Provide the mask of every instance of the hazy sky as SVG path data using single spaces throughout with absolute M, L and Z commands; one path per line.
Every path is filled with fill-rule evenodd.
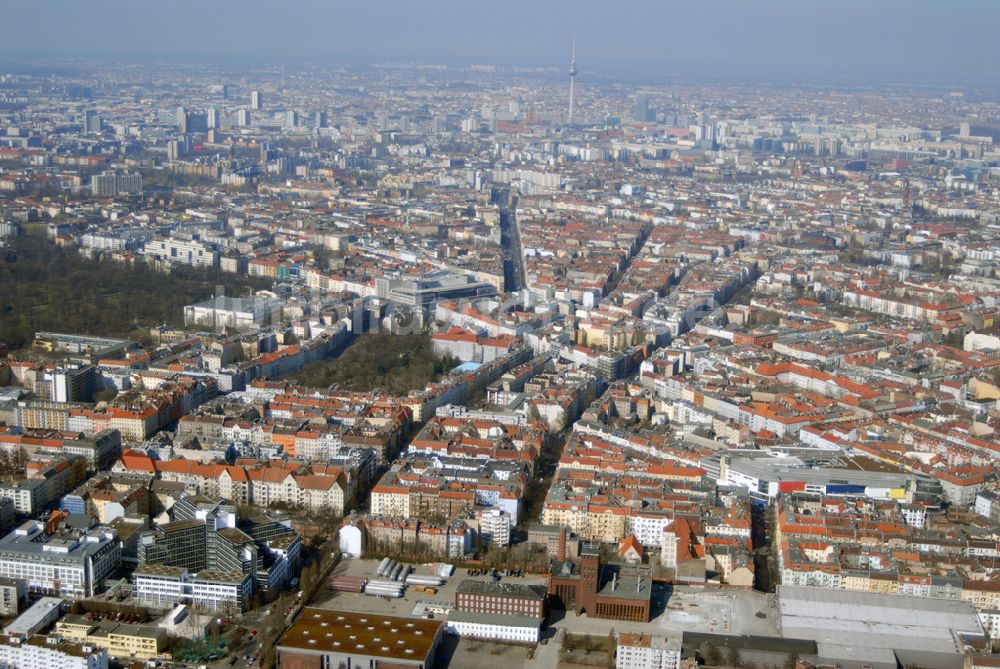
M 167 59 L 188 61 L 250 59 L 256 62 L 310 60 L 351 63 L 405 60 L 454 64 L 484 63 L 567 66 L 571 34 L 576 32 L 581 79 L 589 71 L 611 76 L 650 73 L 695 76 L 734 76 L 761 79 L 833 80 L 865 82 L 927 79 L 936 83 L 971 81 L 998 83 L 1000 2 L 993 0 L 704 0 L 681 2 L 663 0 L 160 0 L 3 0 L 0 4 L 0 56 L 97 56 L 128 60 Z

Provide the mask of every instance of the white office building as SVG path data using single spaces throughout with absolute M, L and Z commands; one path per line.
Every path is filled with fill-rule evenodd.
M 203 570 L 196 575 L 190 583 L 191 587 L 191 604 L 197 609 L 205 611 L 222 611 L 230 613 L 241 613 L 246 610 L 252 595 L 253 585 L 253 575 L 249 573 L 243 574 L 236 572 L 218 572 Z
M 144 565 L 137 568 L 133 573 L 133 590 L 135 599 L 143 604 L 156 607 L 165 607 L 188 601 L 190 588 L 185 586 L 188 573 L 185 568 L 162 565 Z
M 202 302 L 184 307 L 184 321 L 186 326 L 195 326 L 220 331 L 224 329 L 243 331 L 253 329 L 282 320 L 282 304 L 281 300 L 257 297 L 238 298 L 223 296 L 218 296 Z
M 166 238 L 168 239 L 157 239 L 147 242 L 143 250 L 144 255 L 171 264 L 180 264 L 198 267 L 214 267 L 218 265 L 218 259 L 219 255 L 212 247 L 194 239 L 190 240 Z
M 466 637 L 520 643 L 536 644 L 540 637 L 540 621 L 536 618 L 528 616 L 502 615 L 479 613 L 452 610 L 448 615 L 448 633 Z
M 32 591 L 55 594 L 72 598 L 90 597 L 101 589 L 105 581 L 118 570 L 121 560 L 121 545 L 116 531 L 107 527 L 99 526 L 84 530 L 65 529 L 51 535 L 45 535 L 43 522 L 29 520 L 0 540 L 0 577 L 25 580 Z
M 133 592 L 136 600 L 150 606 L 165 607 L 188 603 L 198 611 L 222 611 L 233 614 L 244 612 L 248 607 L 253 591 L 253 574 L 246 573 L 203 570 L 193 575 L 185 568 L 160 565 L 144 565 L 135 570 L 133 577 Z

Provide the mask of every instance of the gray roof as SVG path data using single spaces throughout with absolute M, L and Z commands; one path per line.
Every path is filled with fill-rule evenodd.
M 134 571 L 134 576 L 148 576 L 166 578 L 171 578 L 181 580 L 189 571 L 185 568 L 158 564 L 154 565 L 147 564 L 137 567 Z
M 538 588 L 520 583 L 495 582 L 472 580 L 463 580 L 458 586 L 455 594 L 465 594 L 510 597 L 543 601 L 546 594 Z
M 963 654 L 962 637 L 983 638 L 985 633 L 973 606 L 965 601 L 795 586 L 778 586 L 782 633 L 784 637 L 816 640 L 821 659 L 845 662 L 895 662 L 895 650 L 949 654 Z
M 239 584 L 245 581 L 248 576 L 237 572 L 224 572 L 206 569 L 199 572 L 194 576 L 194 581 L 201 582 L 211 582 L 229 584 Z
M 65 600 L 58 597 L 42 597 L 13 621 L 4 628 L 4 633 L 10 635 L 26 635 L 34 631 L 39 624 L 54 612 L 58 615 Z
M 913 474 L 905 472 L 868 471 L 843 467 L 810 467 L 797 458 L 759 457 L 760 458 L 733 457 L 729 465 L 730 470 L 759 479 L 770 481 L 799 481 L 819 485 L 834 483 L 842 483 L 878 487 L 897 487 L 914 478 Z
M 639 575 L 634 571 L 612 565 L 602 565 L 602 583 L 598 593 L 598 597 L 610 597 L 642 601 L 647 601 L 651 599 L 652 591 L 652 579 L 647 575 Z M 617 569 L 617 579 L 613 577 Z
M 41 530 L 40 524 L 30 520 L 0 539 L 0 556 L 12 559 L 30 559 L 46 562 L 57 562 L 63 564 L 83 564 L 88 556 L 97 553 L 110 542 L 119 540 L 113 529 L 103 526 L 98 526 L 86 531 L 63 531 L 49 536 L 46 541 L 36 541 Z

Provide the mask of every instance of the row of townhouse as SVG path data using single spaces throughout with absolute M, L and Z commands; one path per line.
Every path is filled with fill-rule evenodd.
M 936 322 L 944 315 L 952 313 L 959 313 L 967 309 L 969 305 L 960 303 L 943 304 L 926 302 L 919 302 L 869 290 L 857 289 L 844 291 L 842 301 L 845 306 L 873 312 L 888 316 L 910 320 Z
M 69 418 L 73 430 L 87 434 L 95 434 L 109 429 L 118 431 L 123 439 L 130 441 L 142 441 L 150 437 L 165 426 L 215 396 L 217 389 L 217 383 L 211 378 L 193 379 L 180 378 L 175 382 L 164 383 L 154 390 L 140 392 L 132 391 L 116 399 L 114 404 L 103 409 L 92 410 L 80 408 L 70 411 Z
M 126 451 L 112 470 L 119 473 L 130 472 L 143 472 L 158 477 L 162 480 L 183 483 L 193 491 L 212 497 L 222 497 L 238 504 L 254 504 L 264 506 L 278 504 L 317 510 L 327 510 L 342 515 L 356 496 L 355 476 L 339 467 L 319 465 L 307 466 L 300 463 L 278 462 L 259 463 L 254 461 L 232 465 L 218 464 L 204 464 L 184 459 L 157 461 L 137 451 Z
M 884 569 L 860 568 L 846 568 L 837 563 L 837 547 L 820 541 L 804 542 L 791 546 L 784 542 L 780 554 L 781 563 L 780 576 L 782 585 L 817 587 L 887 594 L 894 594 L 968 601 L 981 611 L 1000 610 L 1000 584 L 990 580 L 974 578 L 956 573 L 946 574 L 916 574 L 907 572 L 894 565 Z
M 555 499 L 550 496 L 543 506 L 541 522 L 547 525 L 566 526 L 583 540 L 607 543 L 617 542 L 633 534 L 643 546 L 658 547 L 661 543 L 663 530 L 679 515 L 699 516 L 705 499 L 679 492 L 675 495 L 668 494 L 657 504 L 640 510 L 629 505 L 622 499 L 601 495 L 587 497 Z
M 363 529 L 364 537 L 363 542 L 377 552 L 393 552 L 413 546 L 423 547 L 430 555 L 441 557 L 462 558 L 472 550 L 474 533 L 468 525 L 458 520 L 442 523 L 433 522 L 396 516 L 373 515 L 357 525 Z

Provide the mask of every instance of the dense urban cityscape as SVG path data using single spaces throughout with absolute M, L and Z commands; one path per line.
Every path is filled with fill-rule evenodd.
M 843 668 L 1000 668 L 1000 231 L 1000 96 L 995 86 L 911 84 L 871 85 L 617 80 L 587 72 L 584 41 L 564 35 L 566 62 L 539 65 L 317 64 L 286 65 L 130 64 L 81 59 L 0 62 L 0 664 L 11 669 L 356 669 L 469 669 L 496 662 L 518 669 Z

